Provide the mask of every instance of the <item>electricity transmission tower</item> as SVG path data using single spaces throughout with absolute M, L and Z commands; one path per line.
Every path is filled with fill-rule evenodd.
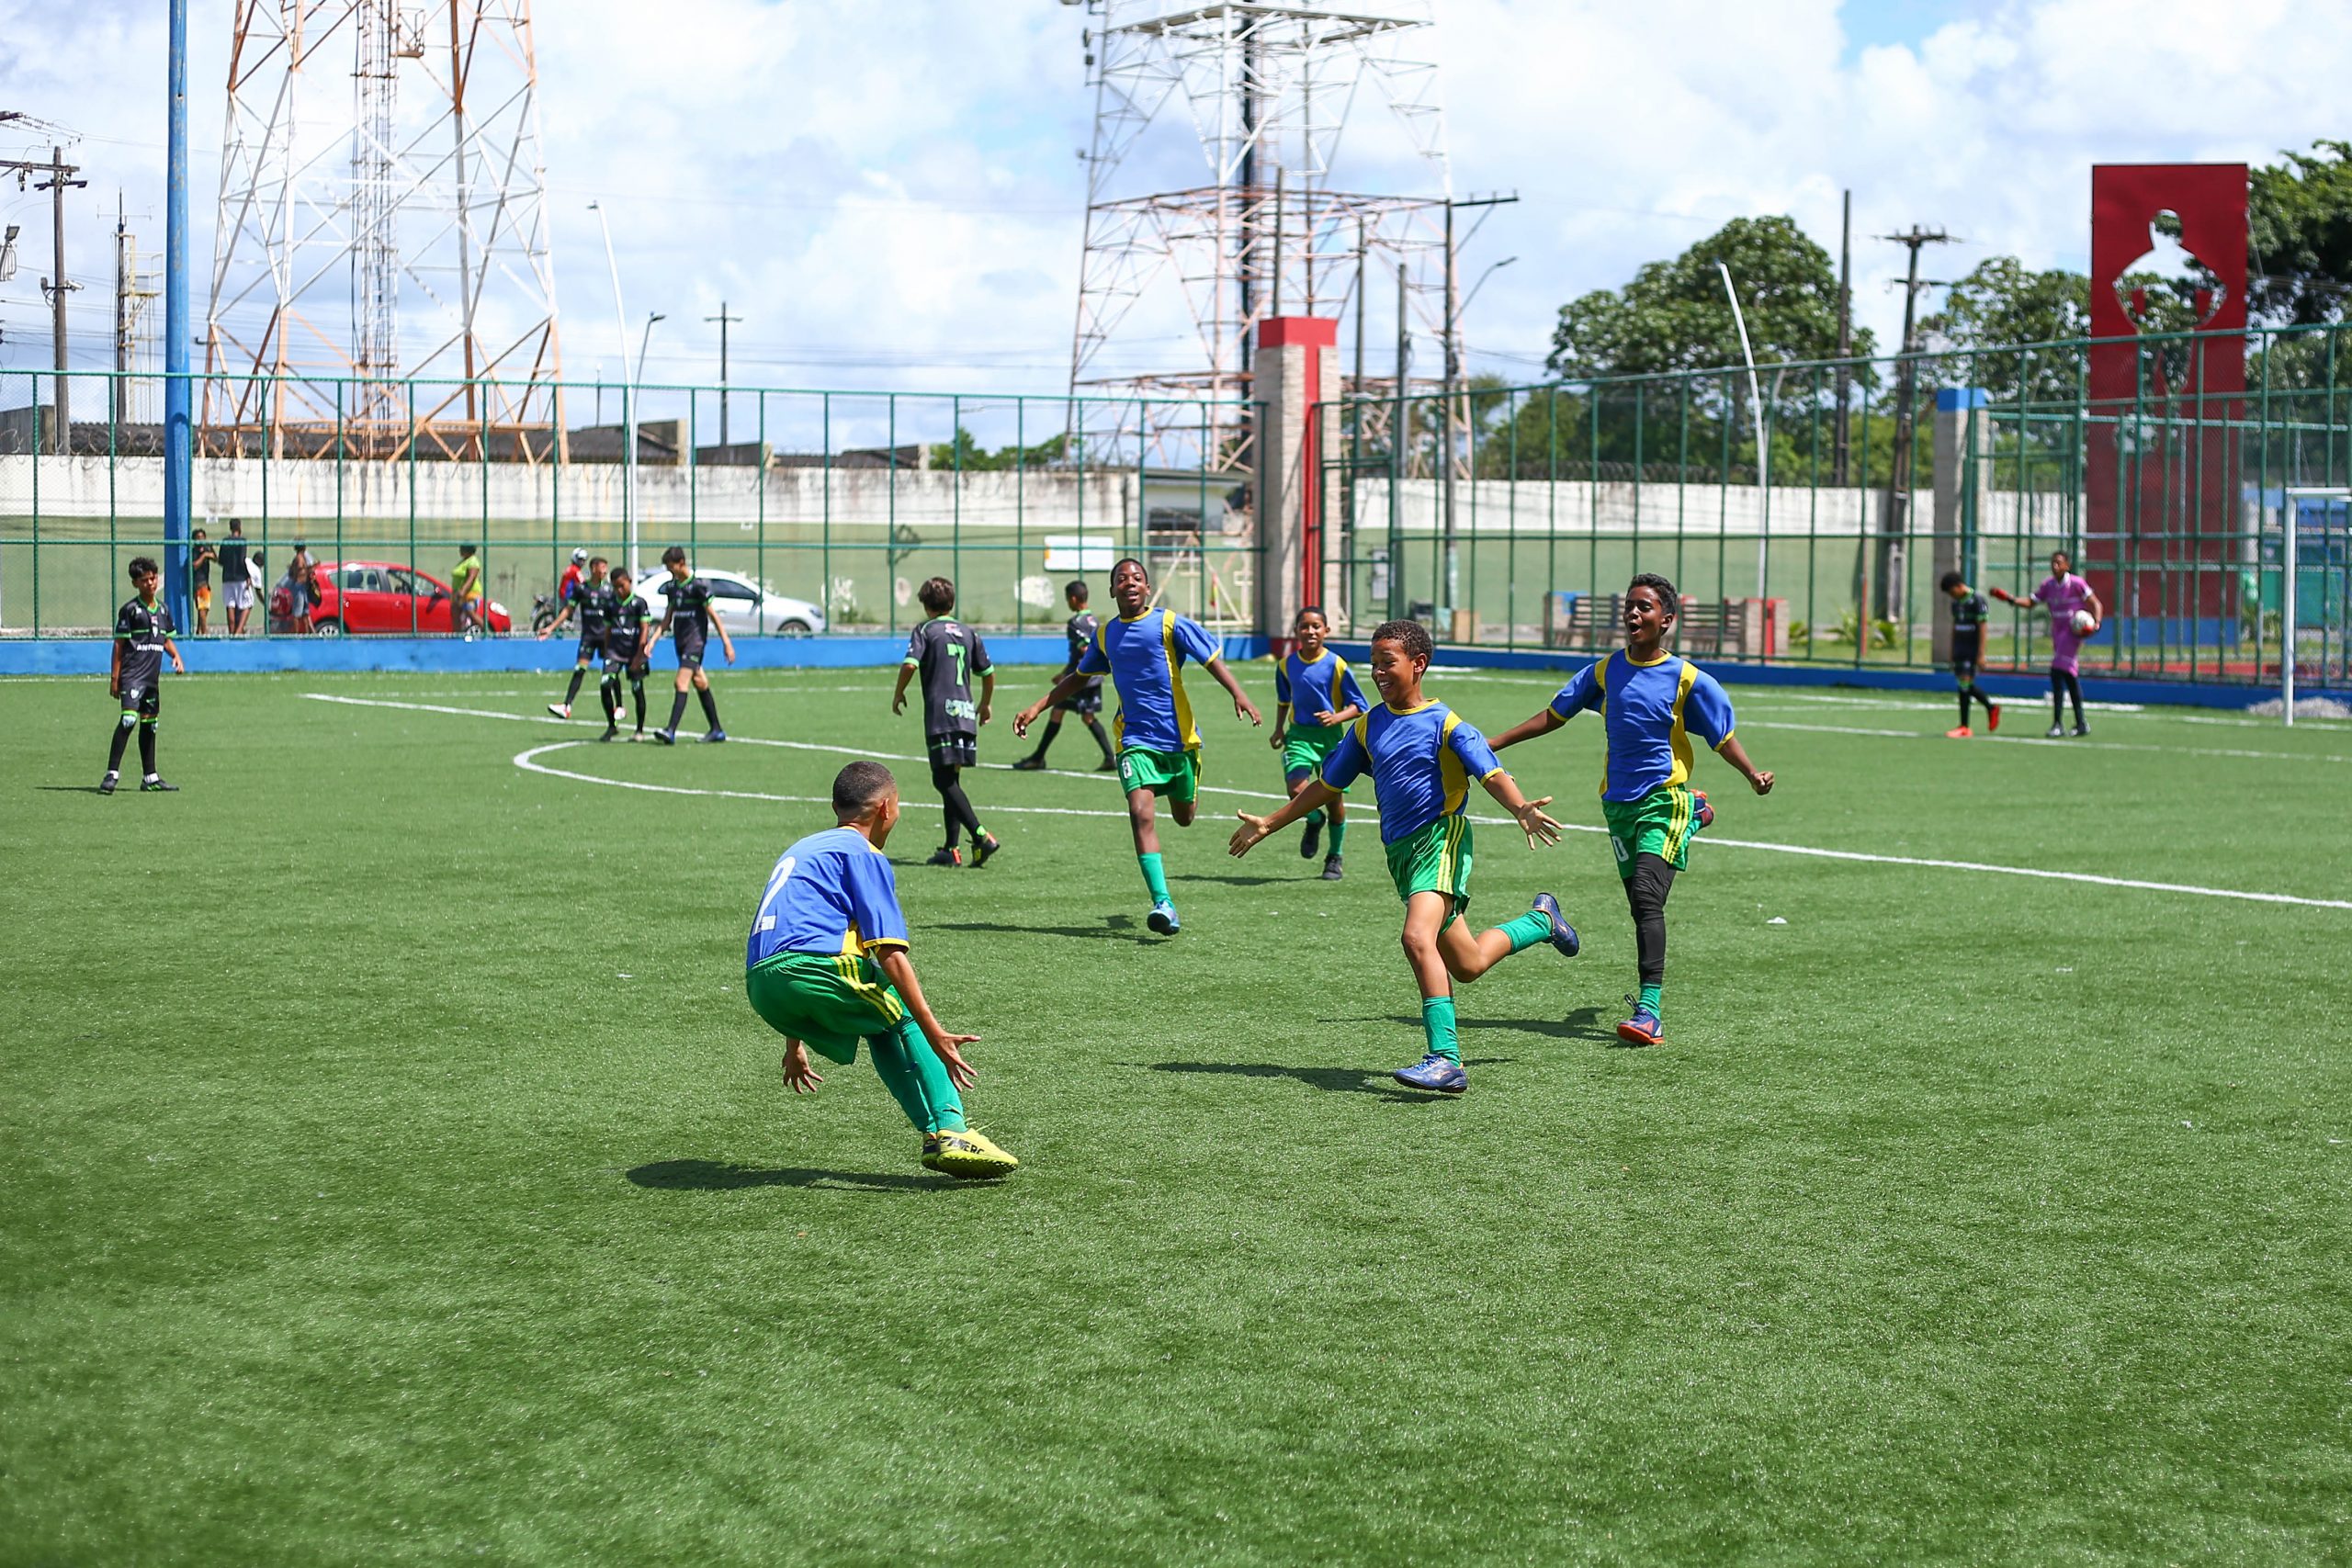
M 342 430 L 347 454 L 539 460 L 561 442 L 560 343 L 536 101 L 537 80 L 529 0 L 441 0 L 420 11 L 386 0 L 236 0 L 210 299 L 202 331 L 207 363 L 198 441 L 207 453 L 326 454 Z
M 1371 0 L 1342 6 L 1317 0 L 1084 0 L 1086 58 L 1096 103 L 1088 163 L 1088 208 L 1070 375 L 1072 392 L 1247 400 L 1256 324 L 1274 312 L 1346 315 L 1369 277 L 1385 281 L 1405 266 L 1411 310 L 1429 331 L 1444 330 L 1445 214 L 1451 189 L 1429 0 Z M 1350 114 L 1365 98 L 1388 111 L 1424 188 L 1413 194 L 1352 192 L 1334 183 L 1334 168 Z M 1247 419 L 1222 410 L 1211 423 L 1212 457 L 1246 462 Z M 1201 177 L 1171 190 L 1163 182 L 1189 164 Z

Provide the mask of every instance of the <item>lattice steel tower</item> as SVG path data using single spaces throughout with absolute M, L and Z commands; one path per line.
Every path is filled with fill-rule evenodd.
M 212 283 L 205 325 L 206 380 L 198 438 L 208 453 L 326 454 L 339 427 L 353 456 L 421 456 L 541 459 L 561 441 L 560 341 L 539 140 L 530 0 L 446 0 L 419 10 L 386 0 L 236 0 Z
M 1319 0 L 1084 0 L 1086 51 L 1096 105 L 1089 164 L 1089 199 L 1071 372 L 1072 389 L 1248 398 L 1254 326 L 1272 311 L 1341 313 L 1358 298 L 1368 266 L 1375 286 L 1408 267 L 1415 316 L 1433 329 L 1443 321 L 1443 211 L 1450 183 L 1429 0 L 1327 4 Z M 1423 188 L 1410 194 L 1372 194 L 1337 188 L 1331 177 L 1349 115 L 1366 90 L 1401 125 Z M 1190 162 L 1186 139 L 1194 140 L 1207 182 L 1170 191 L 1158 183 Z

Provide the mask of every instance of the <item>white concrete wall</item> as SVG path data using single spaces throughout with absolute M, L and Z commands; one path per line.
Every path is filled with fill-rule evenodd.
M 1456 482 L 1455 519 L 1458 535 L 1499 537 L 1516 534 L 1668 535 L 1677 532 L 1755 536 L 1767 521 L 1764 492 L 1756 486 L 1616 481 L 1481 480 Z M 1883 513 L 1885 492 L 1773 486 L 1768 528 L 1771 536 L 1851 533 L 1877 527 Z M 1987 491 L 1977 526 L 1981 535 L 2064 534 L 2070 513 L 2069 498 L 2059 494 L 2030 496 Z M 1434 479 L 1405 480 L 1398 489 L 1401 528 L 1408 535 L 1427 536 L 1442 529 L 1442 485 Z M 1368 477 L 1356 485 L 1355 526 L 1364 534 L 1384 533 L 1388 526 L 1388 480 Z M 1934 493 L 1924 488 L 1913 493 L 1911 515 L 1922 532 L 1934 515 Z M 2083 515 L 2080 497 L 2072 500 L 2072 516 Z

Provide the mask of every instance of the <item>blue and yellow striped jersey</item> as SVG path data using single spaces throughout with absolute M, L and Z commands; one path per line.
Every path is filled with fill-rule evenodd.
M 1735 722 L 1731 703 L 1720 684 L 1684 658 L 1666 653 L 1649 664 L 1638 664 L 1622 649 L 1600 662 L 1579 671 L 1549 704 L 1552 712 L 1564 720 L 1587 708 L 1601 712 L 1606 739 L 1606 756 L 1600 791 L 1603 800 L 1621 803 L 1635 802 L 1664 784 L 1687 783 L 1692 773 L 1691 732 L 1699 735 L 1712 748 L 1718 748 L 1732 735 Z
M 1314 726 L 1319 723 L 1315 715 L 1323 712 L 1338 712 L 1351 705 L 1368 713 L 1371 706 L 1347 661 L 1326 646 L 1312 661 L 1302 660 L 1295 650 L 1287 654 L 1276 672 L 1277 703 L 1292 705 L 1295 722 Z
M 791 845 L 774 865 L 747 942 L 747 968 L 783 952 L 828 955 L 870 953 L 888 947 L 908 947 L 908 929 L 898 901 L 893 868 L 884 853 L 854 829 L 837 828 L 808 836 Z
M 1199 623 L 1164 608 L 1147 610 L 1136 617 L 1115 616 L 1102 622 L 1077 666 L 1080 673 L 1111 675 L 1121 702 L 1121 745 L 1172 752 L 1198 747 L 1199 737 L 1180 671 L 1186 659 L 1204 664 L 1220 656 L 1219 643 Z
M 1384 844 L 1398 842 L 1447 816 L 1464 815 L 1470 779 L 1484 780 L 1505 771 L 1483 734 L 1442 704 L 1432 699 L 1408 710 L 1398 710 L 1383 702 L 1349 726 L 1324 764 L 1324 782 L 1342 790 L 1367 771 L 1372 773 Z

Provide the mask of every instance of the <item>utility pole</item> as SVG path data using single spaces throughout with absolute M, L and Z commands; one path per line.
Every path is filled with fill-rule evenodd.
M 1409 274 L 1405 262 L 1397 264 L 1396 321 L 1396 324 L 1395 399 L 1390 434 L 1391 457 L 1388 492 L 1388 534 L 1386 554 L 1386 619 L 1398 619 L 1406 609 L 1401 544 L 1401 489 L 1407 471 L 1406 446 L 1408 432 L 1408 393 L 1410 359 L 1408 298 Z
M 1868 645 L 1868 620 L 1873 612 L 1894 621 L 1901 619 L 1905 612 L 1907 529 L 1917 379 L 1916 305 L 1921 284 L 1919 274 L 1920 252 L 1925 245 L 1953 243 L 1953 237 L 1939 229 L 1927 231 L 1915 223 L 1907 232 L 1879 236 L 1882 241 L 1905 245 L 1908 253 L 1897 412 L 1881 544 L 1876 553 L 1881 592 L 1874 597 L 1867 595 L 1859 646 L 1866 653 Z
M 67 367 L 66 296 L 79 287 L 66 278 L 64 193 L 68 188 L 86 186 L 87 181 L 70 177 L 79 173 L 78 166 L 64 164 L 60 148 L 52 146 L 49 162 L 42 164 L 0 159 L 0 170 L 17 171 L 21 186 L 28 174 L 47 174 L 49 178 L 35 184 L 32 188 L 52 192 L 53 215 L 53 276 L 41 285 L 51 304 L 54 368 L 57 373 L 53 412 L 56 453 L 62 456 L 70 453 L 70 405 Z
M 113 420 L 118 429 L 128 422 L 128 378 L 131 350 L 130 306 L 132 264 L 122 197 L 119 189 L 118 195 L 118 225 L 115 232 L 116 249 L 114 355 Z
M 717 316 L 704 318 L 706 322 L 716 321 L 720 327 L 720 364 L 719 376 L 720 398 L 719 445 L 723 446 L 729 445 L 729 326 L 730 322 L 740 322 L 744 319 L 729 315 L 727 302 L 722 299 L 720 311 Z
M 1491 209 L 1518 202 L 1516 193 L 1456 200 L 1449 197 L 1444 203 L 1444 322 L 1442 344 L 1443 392 L 1442 496 L 1445 580 L 1442 585 L 1449 619 L 1457 599 L 1458 575 L 1455 460 L 1458 422 L 1466 426 L 1466 409 L 1457 409 L 1461 363 L 1459 334 L 1461 306 L 1455 216 L 1458 209 Z
M 1838 362 L 1835 378 L 1835 403 L 1833 422 L 1833 485 L 1842 487 L 1849 481 L 1851 373 L 1848 361 L 1851 349 L 1851 190 L 1843 193 L 1836 356 Z

